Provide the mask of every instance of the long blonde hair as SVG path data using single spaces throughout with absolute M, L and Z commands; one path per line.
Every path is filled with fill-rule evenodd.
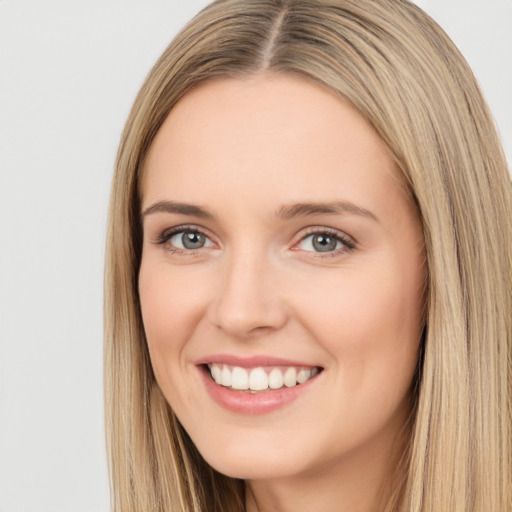
M 219 474 L 204 462 L 157 388 L 150 364 L 140 313 L 137 284 L 141 253 L 139 179 L 144 160 L 155 134 L 176 102 L 198 83 L 219 76 L 243 78 L 264 71 L 301 76 L 321 84 L 352 103 L 373 126 L 391 152 L 414 199 L 423 224 L 428 272 L 425 339 L 414 400 L 411 431 L 391 502 L 381 508 L 395 512 L 509 512 L 512 508 L 511 486 L 512 284 L 512 189 L 505 159 L 490 115 L 472 73 L 454 45 L 434 21 L 407 0 L 218 0 L 197 15 L 167 48 L 150 73 L 138 95 L 122 135 L 112 189 L 108 232 L 105 287 L 105 388 L 107 435 L 113 512 L 240 512 L 244 510 L 244 483 Z

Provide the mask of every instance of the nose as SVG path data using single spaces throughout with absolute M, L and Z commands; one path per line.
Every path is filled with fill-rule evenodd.
M 246 251 L 242 254 L 234 255 L 227 261 L 219 277 L 221 282 L 218 291 L 210 306 L 210 318 L 216 327 L 232 337 L 241 338 L 248 338 L 260 334 L 273 332 L 283 327 L 287 322 L 288 314 L 284 299 L 279 272 L 264 256 Z

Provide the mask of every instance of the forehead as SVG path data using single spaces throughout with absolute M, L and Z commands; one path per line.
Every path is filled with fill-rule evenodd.
M 187 200 L 191 197 L 201 203 L 208 203 L 214 196 L 231 202 L 270 199 L 306 200 L 310 201 L 348 199 L 339 195 L 351 194 L 351 200 L 372 201 L 376 192 L 382 193 L 382 188 L 397 188 L 397 171 L 386 147 L 366 120 L 351 105 L 322 86 L 296 77 L 265 74 L 242 80 L 225 78 L 208 81 L 186 94 L 171 111 L 156 136 L 145 163 L 142 185 L 143 203 L 160 200 L 163 191 L 172 194 L 174 200 Z

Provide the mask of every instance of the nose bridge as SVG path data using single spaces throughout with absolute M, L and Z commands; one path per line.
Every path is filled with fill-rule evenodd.
M 226 256 L 220 277 L 221 281 L 216 299 L 213 305 L 213 320 L 217 327 L 229 334 L 238 337 L 245 337 L 258 332 L 275 330 L 283 326 L 286 321 L 286 310 L 276 281 L 277 269 L 265 249 L 251 245 L 231 249 Z

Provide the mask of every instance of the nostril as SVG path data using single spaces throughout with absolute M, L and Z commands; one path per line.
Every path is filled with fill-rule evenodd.
M 244 265 L 234 265 L 230 270 L 230 275 L 226 276 L 218 292 L 217 298 L 210 304 L 209 317 L 212 324 L 218 329 L 237 338 L 244 338 L 266 334 L 281 328 L 286 324 L 288 316 L 286 308 L 278 294 L 274 281 L 270 282 L 268 278 L 264 276 L 265 272 L 257 272 L 254 265 L 249 262 L 244 262 Z

